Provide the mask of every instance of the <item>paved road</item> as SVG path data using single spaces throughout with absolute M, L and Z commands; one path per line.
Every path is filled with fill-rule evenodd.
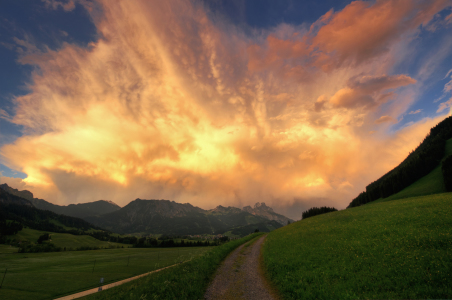
M 266 237 L 265 235 L 252 244 L 246 244 L 241 246 L 230 254 L 223 263 L 218 270 L 213 281 L 206 292 L 204 298 L 208 300 L 233 299 L 264 300 L 274 300 L 278 299 L 276 295 L 270 287 L 263 274 L 259 264 L 260 250 Z

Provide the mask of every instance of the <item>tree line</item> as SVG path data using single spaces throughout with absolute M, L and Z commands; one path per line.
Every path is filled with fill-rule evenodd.
M 325 207 L 313 207 L 303 212 L 302 213 L 302 219 L 305 219 L 309 217 L 326 213 L 331 212 L 337 211 L 337 209 L 333 207 L 329 207 L 323 206 Z
M 429 133 L 415 150 L 410 153 L 404 161 L 395 168 L 387 173 L 377 180 L 369 184 L 364 192 L 360 193 L 355 199 L 353 199 L 347 208 L 359 206 L 376 200 L 382 198 L 386 198 L 402 190 L 429 173 L 440 163 L 445 153 L 446 141 L 452 137 L 452 115 L 441 122 L 431 129 Z
M 211 246 L 215 246 L 219 245 L 223 242 L 230 240 L 227 236 L 220 239 L 214 240 L 211 242 L 207 240 L 203 241 L 197 240 L 199 241 L 185 241 L 182 239 L 178 242 L 173 239 L 158 240 L 154 238 L 150 238 L 142 237 L 132 246 L 135 248 L 150 248 L 161 247 L 165 248 L 172 247 L 194 247 Z

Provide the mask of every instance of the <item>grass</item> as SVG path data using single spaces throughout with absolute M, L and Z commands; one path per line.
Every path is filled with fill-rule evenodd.
M 88 246 L 91 247 L 108 248 L 112 246 L 127 247 L 131 245 L 127 245 L 118 243 L 114 243 L 103 241 L 98 240 L 90 236 L 86 235 L 75 235 L 64 233 L 55 233 L 50 232 L 51 243 L 55 244 L 55 246 L 64 248 L 69 249 L 70 248 L 75 249 L 79 247 L 84 247 Z M 24 242 L 25 241 L 37 243 L 38 237 L 47 232 L 31 229 L 29 228 L 24 228 L 15 235 L 11 236 L 8 236 L 8 239 L 13 239 Z
M 434 170 L 425 176 L 421 178 L 412 184 L 401 191 L 384 199 L 380 199 L 373 202 L 382 202 L 400 199 L 419 196 L 435 194 L 443 193 L 447 192 L 445 186 L 444 182 L 440 163 Z M 452 139 L 449 139 L 446 143 L 445 154 L 443 158 L 444 159 L 450 155 L 452 155 Z
M 240 245 L 262 234 L 263 233 L 256 233 L 240 239 L 215 247 L 210 251 L 206 252 L 202 255 L 180 265 L 144 277 L 111 289 L 82 298 L 85 299 L 203 299 L 205 291 L 217 268 L 227 255 Z
M 401 299 L 452 298 L 452 283 L 450 279 L 452 274 L 452 192 L 435 195 L 416 197 L 358 207 L 317 216 L 291 224 L 269 233 L 263 248 L 264 267 L 267 275 L 285 299 Z
M 6 245 L 0 244 L 0 254 L 17 253 L 19 248 L 8 245 Z
M 0 276 L 2 277 L 6 267 L 8 270 L 3 285 L 0 291 L 0 299 L 18 300 L 23 299 L 49 299 L 77 292 L 97 286 L 102 276 L 107 284 L 174 264 L 182 260 L 187 260 L 208 250 L 213 247 L 188 247 L 186 248 L 159 248 L 141 249 L 131 248 L 87 251 L 73 251 L 46 253 L 4 254 L 0 254 Z

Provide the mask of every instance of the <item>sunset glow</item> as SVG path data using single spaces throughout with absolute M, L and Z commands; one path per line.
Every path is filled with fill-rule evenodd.
M 0 110 L 4 122 L 20 125 L 21 135 L 6 142 L 6 130 L 1 129 L 1 163 L 11 169 L 26 173 L 24 180 L 3 174 L 1 180 L 16 188 L 28 189 L 38 197 L 59 204 L 77 203 L 105 199 L 124 205 L 134 199 L 167 199 L 207 208 L 223 205 L 242 206 L 262 201 L 293 218 L 301 218 L 301 210 L 315 203 L 343 208 L 369 183 L 399 164 L 425 137 L 430 128 L 446 117 L 452 104 L 451 76 L 452 35 L 451 0 L 414 1 L 410 0 L 354 1 L 339 10 L 326 9 L 316 22 L 286 23 L 261 29 L 235 23 L 202 1 L 46 1 L 41 4 L 46 10 L 70 15 L 77 6 L 89 15 L 97 31 L 95 41 L 85 45 L 65 41 L 55 48 L 32 47 L 32 41 L 18 35 L 15 47 L 24 50 L 17 54 L 17 64 L 33 66 L 27 85 L 27 92 L 13 97 L 13 111 Z M 441 33 L 436 49 L 422 49 L 416 45 L 428 43 L 429 37 Z M 418 91 L 433 85 L 432 79 L 441 83 L 440 92 L 423 95 Z M 446 73 L 441 67 L 448 61 Z

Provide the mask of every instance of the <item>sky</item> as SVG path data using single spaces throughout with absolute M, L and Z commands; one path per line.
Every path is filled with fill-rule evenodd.
M 37 197 L 61 205 L 106 199 L 123 206 L 135 199 L 166 199 L 210 209 L 220 205 L 241 207 L 263 202 L 291 218 L 301 219 L 301 212 L 313 206 L 333 206 L 342 210 L 369 184 L 396 166 L 421 143 L 431 128 L 450 114 L 452 103 L 452 0 L 294 1 L 172 0 L 168 1 L 54 0 L 31 1 L 5 0 L 0 3 L 0 183 L 31 191 Z

